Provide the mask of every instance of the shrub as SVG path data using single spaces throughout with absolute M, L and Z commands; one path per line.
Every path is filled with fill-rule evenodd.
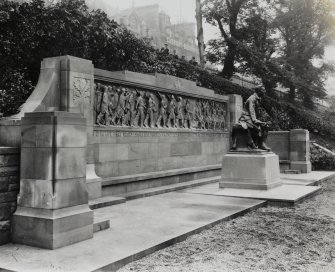
M 312 169 L 313 171 L 320 170 L 326 170 L 330 171 L 335 170 L 335 156 L 320 149 L 312 145 L 311 148 L 311 159 Z
M 24 73 L 16 71 L 8 71 L 4 74 L 0 74 L 0 112 L 5 116 L 11 115 L 17 113 L 17 110 L 21 104 L 23 104 L 33 89 L 33 87 L 30 81 L 25 79 Z

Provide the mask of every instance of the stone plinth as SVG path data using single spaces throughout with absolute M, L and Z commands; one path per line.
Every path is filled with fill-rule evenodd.
M 282 184 L 279 173 L 279 160 L 278 156 L 271 152 L 230 152 L 224 156 L 222 162 L 222 178 L 220 184 L 220 188 L 227 188 L 250 189 L 267 190 L 281 185 Z
M 22 121 L 21 166 L 20 193 L 18 199 L 18 208 L 14 215 L 12 232 L 14 242 L 51 249 L 61 247 L 93 237 L 93 213 L 88 206 L 88 195 L 86 183 L 86 148 L 87 142 L 86 119 L 75 113 L 61 112 L 37 112 L 33 113 L 26 113 Z

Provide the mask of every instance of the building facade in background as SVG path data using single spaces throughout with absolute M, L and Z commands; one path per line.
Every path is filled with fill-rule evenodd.
M 158 4 L 138 7 L 133 7 L 129 9 L 121 11 L 111 16 L 115 20 L 129 29 L 137 36 L 141 38 L 150 38 L 153 46 L 158 49 L 167 47 L 171 53 L 175 53 L 180 57 L 184 56 L 185 58 L 190 60 L 194 58 L 199 62 L 199 56 L 195 33 L 195 23 L 189 22 L 185 22 L 176 24 L 172 24 L 169 15 L 162 11 L 161 12 Z

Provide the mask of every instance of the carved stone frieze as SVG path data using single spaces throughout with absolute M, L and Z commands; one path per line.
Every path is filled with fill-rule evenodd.
M 171 93 L 147 90 L 102 82 L 96 82 L 95 87 L 95 100 L 94 105 L 96 124 L 102 126 L 106 126 L 144 128 L 189 129 L 212 130 L 219 130 L 223 131 L 227 130 L 226 124 L 227 120 L 227 103 L 210 100 L 172 94 Z

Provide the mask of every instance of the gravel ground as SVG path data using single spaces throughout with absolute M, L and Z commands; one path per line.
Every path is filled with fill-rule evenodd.
M 335 179 L 323 184 L 323 192 L 293 208 L 283 208 L 271 207 L 261 208 L 246 215 L 227 222 L 221 223 L 212 228 L 190 237 L 186 240 L 150 255 L 138 261 L 131 263 L 119 270 L 120 272 L 137 271 L 188 271 L 227 271 L 231 272 L 240 271 L 313 271 L 322 272 L 335 271 Z

